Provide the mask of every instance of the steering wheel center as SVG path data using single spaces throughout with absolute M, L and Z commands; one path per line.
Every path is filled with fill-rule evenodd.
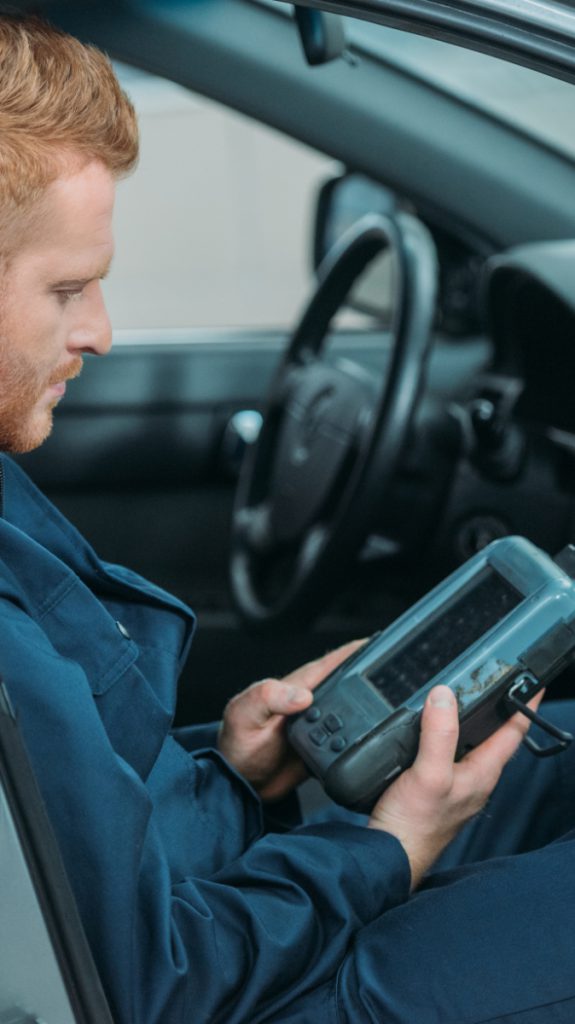
M 316 363 L 312 368 L 302 370 L 287 403 L 279 432 L 277 452 L 270 483 L 270 526 L 275 540 L 280 544 L 290 543 L 302 536 L 310 525 L 328 515 L 357 436 L 358 410 L 362 407 L 360 391 L 365 390 L 360 383 L 337 369 Z

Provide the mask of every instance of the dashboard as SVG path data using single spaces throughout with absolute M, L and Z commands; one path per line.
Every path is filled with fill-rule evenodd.
M 487 260 L 480 279 L 479 293 L 484 331 L 491 349 L 490 361 L 468 381 L 468 390 L 456 397 L 449 410 L 460 422 L 460 441 L 434 542 L 435 554 L 442 564 L 457 564 L 500 535 L 523 534 L 553 554 L 575 537 L 575 404 L 572 397 L 575 378 L 575 303 L 572 291 L 575 267 L 575 243 L 563 241 L 522 246 Z

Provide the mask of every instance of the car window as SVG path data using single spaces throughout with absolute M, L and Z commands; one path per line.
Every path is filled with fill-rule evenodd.
M 134 176 L 119 186 L 115 220 L 117 249 L 112 272 L 105 286 L 109 311 L 115 328 L 201 327 L 282 328 L 291 327 L 312 286 L 311 249 L 315 198 L 322 181 L 341 170 L 339 163 L 247 117 L 163 79 L 121 65 L 117 67 L 123 86 L 132 98 L 138 112 L 141 134 L 141 158 Z

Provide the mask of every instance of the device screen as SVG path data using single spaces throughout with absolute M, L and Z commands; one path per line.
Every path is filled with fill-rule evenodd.
M 492 627 L 498 623 L 523 600 L 523 595 L 496 572 L 488 568 L 477 577 L 467 589 L 450 604 L 443 605 L 435 617 L 406 638 L 400 646 L 395 648 L 366 673 L 367 678 L 393 708 L 400 705 L 453 661 Z

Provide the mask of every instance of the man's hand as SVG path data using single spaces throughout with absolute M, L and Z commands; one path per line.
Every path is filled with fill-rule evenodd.
M 368 826 L 394 834 L 402 844 L 410 861 L 413 889 L 419 884 L 423 876 L 464 823 L 482 809 L 494 788 L 507 761 L 513 756 L 529 727 L 527 717 L 517 713 L 485 741 L 456 764 L 454 760 L 459 731 L 457 703 L 451 690 L 445 686 L 437 686 L 430 692 L 423 711 L 418 754 L 412 766 L 399 777 L 380 798 L 372 812 Z M 528 705 L 535 708 L 541 699 L 542 692 Z
M 303 666 L 281 680 L 272 678 L 256 683 L 230 700 L 224 712 L 218 744 L 220 750 L 231 764 L 252 784 L 264 800 L 277 800 L 284 796 L 306 777 L 306 771 L 302 762 L 289 746 L 285 737 L 285 717 L 305 709 L 312 703 L 312 690 L 333 670 L 363 644 L 363 640 L 349 643 L 317 660 Z

